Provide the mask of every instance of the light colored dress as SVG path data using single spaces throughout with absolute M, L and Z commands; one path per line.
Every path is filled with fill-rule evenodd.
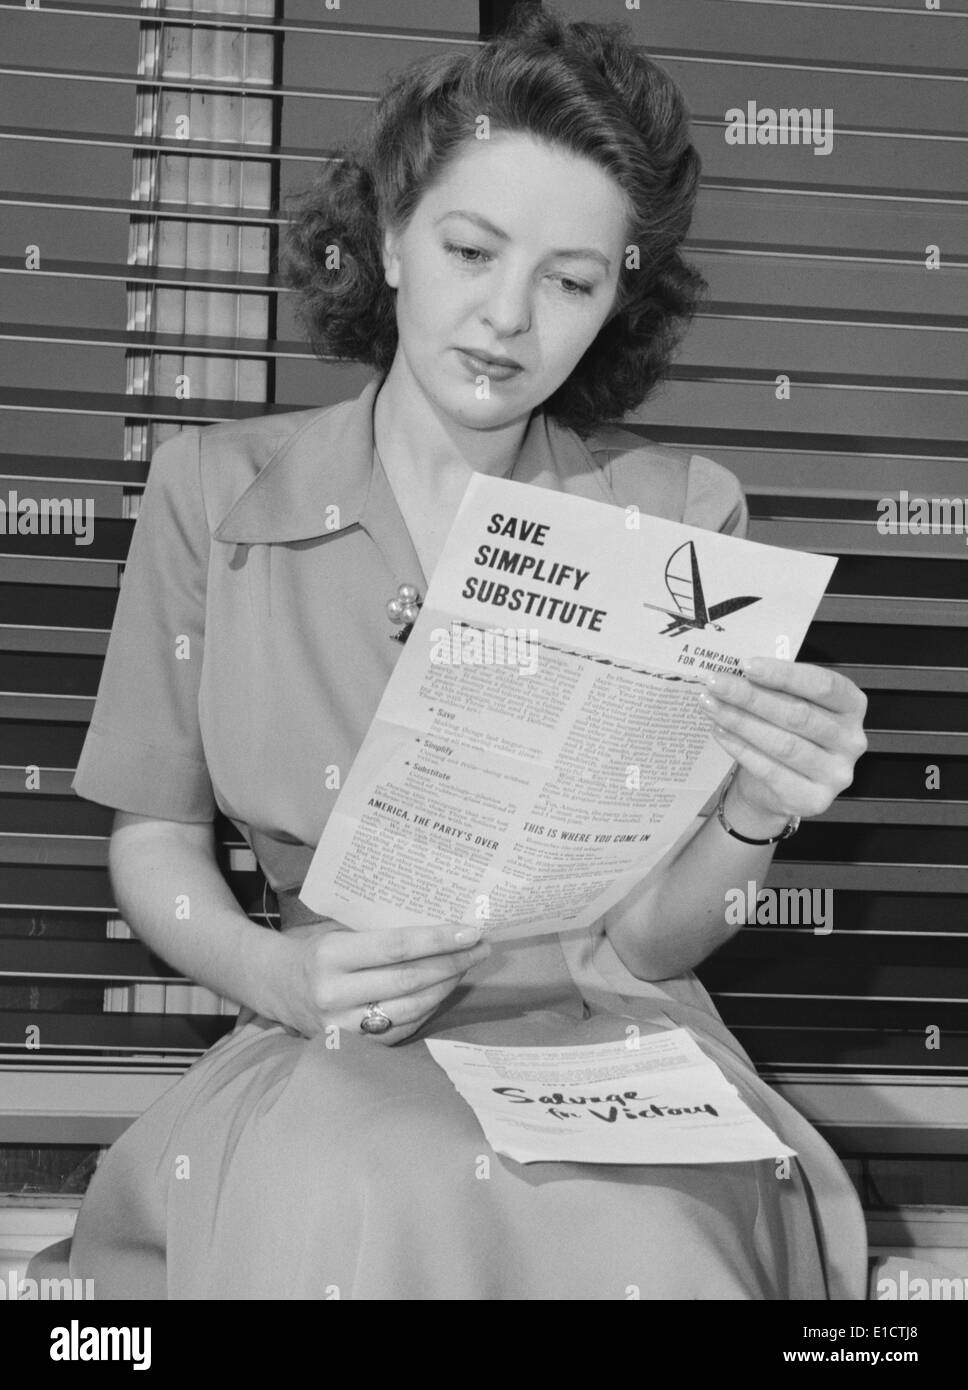
M 693 974 L 652 984 L 630 974 L 607 939 L 607 915 L 591 927 L 495 945 L 418 1033 L 394 1048 L 344 1029 L 337 1049 L 243 1010 L 236 1025 L 114 1143 L 94 1175 L 77 1220 L 69 1273 L 94 1280 L 97 1299 L 864 1299 L 868 1251 L 861 1205 L 839 1160 L 815 1129 L 761 1079 Z M 401 650 L 384 607 L 403 581 L 427 589 L 414 546 L 372 444 L 376 378 L 356 398 L 331 407 L 183 431 L 156 451 L 132 543 L 93 719 L 73 785 L 80 796 L 137 814 L 204 823 L 220 808 L 250 844 L 279 900 L 282 929 L 315 919 L 297 895 L 337 792 L 326 788 L 328 766 L 348 772 Z M 631 1021 L 645 1033 L 685 1026 L 759 1116 L 800 1155 L 787 1170 L 775 1162 L 663 1166 L 518 1163 L 491 1152 L 474 1114 L 423 1044 L 428 1035 L 516 1045 L 570 1045 L 623 1038 Z M 514 478 L 716 530 L 744 535 L 748 511 L 734 475 L 707 459 L 645 444 L 627 429 L 605 428 L 584 442 L 538 410 L 530 420 Z

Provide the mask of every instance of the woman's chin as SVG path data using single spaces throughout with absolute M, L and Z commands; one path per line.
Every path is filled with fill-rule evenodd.
M 523 418 L 527 419 L 536 406 L 540 405 L 546 396 L 536 397 L 533 391 L 512 391 L 506 386 L 491 390 L 487 396 L 478 396 L 476 388 L 465 385 L 461 388 L 447 391 L 443 397 L 438 395 L 438 403 L 457 421 L 465 425 L 475 425 L 481 428 L 500 428 L 511 424 Z

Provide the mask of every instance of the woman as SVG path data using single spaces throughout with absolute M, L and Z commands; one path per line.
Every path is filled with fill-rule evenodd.
M 522 11 L 512 32 L 469 56 L 442 57 L 404 73 L 385 92 L 361 157 L 346 160 L 314 189 L 291 231 L 287 266 L 317 350 L 374 364 L 378 374 L 357 399 L 333 407 L 185 431 L 156 452 L 132 547 L 91 728 L 74 784 L 80 795 L 118 808 L 109 859 L 119 905 L 142 939 L 184 974 L 242 1004 L 239 1023 L 113 1145 L 94 1177 L 77 1222 L 70 1273 L 94 1279 L 96 1297 L 453 1299 L 864 1298 L 866 1249 L 861 1208 L 839 1161 L 807 1123 L 760 1080 L 691 970 L 727 937 L 725 890 L 765 875 L 774 842 L 795 816 L 818 814 L 849 781 L 863 742 L 864 696 L 847 681 L 814 667 L 764 660 L 748 679 L 721 677 L 710 717 L 738 767 L 718 816 L 701 819 L 661 870 L 590 929 L 495 945 L 448 926 L 358 933 L 312 915 L 297 897 L 316 843 L 399 653 L 385 607 L 403 582 L 424 590 L 470 476 L 480 470 L 742 535 L 747 515 L 737 480 L 714 462 L 651 446 L 602 422 L 622 417 L 661 377 L 703 282 L 680 260 L 700 171 L 676 88 L 616 30 Z M 422 1043 L 433 1034 L 514 1045 L 590 1043 L 625 1036 L 630 1019 L 645 1033 L 684 1025 L 800 1160 L 670 1167 L 511 1162 L 489 1153 L 476 1119 Z M 281 933 L 261 929 L 242 913 L 214 863 L 212 821 L 216 806 L 236 822 L 279 898 Z

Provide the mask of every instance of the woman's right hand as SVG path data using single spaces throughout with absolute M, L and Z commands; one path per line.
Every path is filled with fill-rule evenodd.
M 331 922 L 301 924 L 288 930 L 282 939 L 290 949 L 287 969 L 272 1017 L 309 1038 L 333 1025 L 358 1033 L 367 1005 L 376 1001 L 394 1025 L 382 1034 L 367 1034 L 370 1039 L 390 1046 L 415 1034 L 459 983 L 467 971 L 490 954 L 490 942 L 480 940 L 480 928 L 445 925 L 359 931 Z M 468 931 L 472 935 L 466 940 L 456 939 Z

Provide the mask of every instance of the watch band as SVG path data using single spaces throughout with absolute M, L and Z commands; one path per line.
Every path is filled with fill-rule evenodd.
M 801 816 L 793 816 L 779 833 L 771 837 L 763 839 L 752 838 L 741 833 L 730 825 L 725 814 L 725 802 L 726 796 L 738 769 L 738 765 L 724 785 L 717 806 L 717 817 L 724 830 L 733 837 L 747 844 L 759 846 L 771 845 L 790 837 L 800 828 Z

